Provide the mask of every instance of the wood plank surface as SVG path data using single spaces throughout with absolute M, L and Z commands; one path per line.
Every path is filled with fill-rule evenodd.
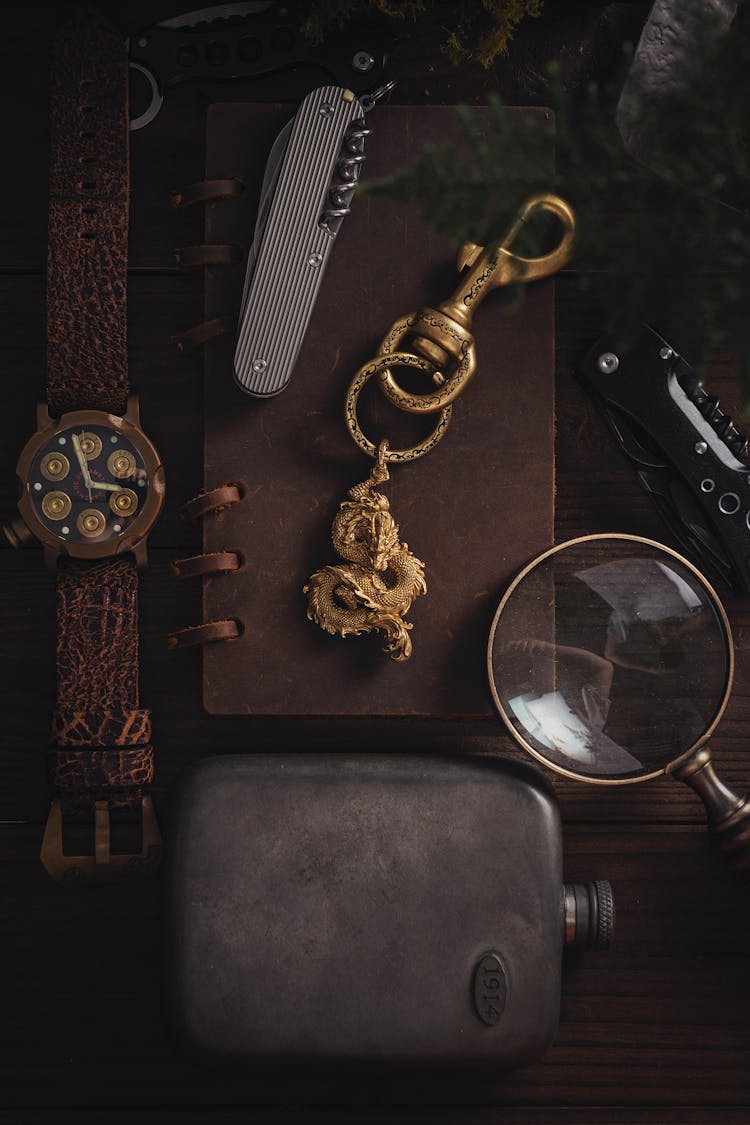
M 515 1073 L 467 1079 L 451 1073 L 411 1075 L 389 1086 L 381 1078 L 323 1075 L 299 1085 L 280 1075 L 219 1072 L 188 1057 L 169 1036 L 163 1000 L 159 884 L 103 887 L 79 895 L 50 884 L 36 858 L 48 801 L 43 765 L 53 693 L 53 588 L 37 552 L 0 553 L 0 711 L 3 719 L 0 781 L 0 1125 L 81 1122 L 274 1122 L 279 1120 L 460 1123 L 464 1125 L 600 1125 L 733 1125 L 750 1120 L 750 905 L 746 890 L 711 852 L 698 801 L 686 787 L 668 778 L 611 792 L 555 778 L 563 814 L 566 879 L 610 878 L 617 898 L 618 928 L 611 950 L 565 955 L 561 1025 L 556 1043 L 540 1061 Z M 416 748 L 424 751 L 515 752 L 494 722 L 447 729 L 429 723 L 303 722 L 208 718 L 200 708 L 200 654 L 168 652 L 165 633 L 200 618 L 200 590 L 171 578 L 169 560 L 200 549 L 200 533 L 177 518 L 177 507 L 202 486 L 201 356 L 177 354 L 168 337 L 201 319 L 202 278 L 177 274 L 172 248 L 201 239 L 201 209 L 177 213 L 168 204 L 169 189 L 201 174 L 206 96 L 188 88 L 174 92 L 156 123 L 133 139 L 133 199 L 129 320 L 132 379 L 142 395 L 144 423 L 163 455 L 168 475 L 167 509 L 151 540 L 151 566 L 142 581 L 142 693 L 153 709 L 158 770 L 154 794 L 168 830 L 171 787 L 186 764 L 206 754 L 268 749 Z M 49 38 L 64 4 L 5 5 L 0 60 L 0 145 L 8 157 L 0 169 L 0 368 L 4 393 L 0 422 L 0 518 L 11 513 L 16 496 L 15 457 L 30 431 L 44 370 L 44 269 L 46 226 L 46 57 Z M 671 541 L 573 374 L 578 360 L 601 329 L 597 305 L 570 273 L 557 281 L 557 541 L 585 532 L 618 530 Z M 750 782 L 750 603 L 730 597 L 727 602 L 737 647 L 737 682 L 713 744 L 717 763 L 727 783 L 742 789 Z M 410 36 L 401 100 L 480 101 L 503 81 L 503 71 L 449 70 L 433 53 L 435 26 L 430 37 Z M 101 5 L 129 33 L 191 5 L 140 2 Z M 731 362 L 717 356 L 711 389 L 731 402 L 736 393 Z

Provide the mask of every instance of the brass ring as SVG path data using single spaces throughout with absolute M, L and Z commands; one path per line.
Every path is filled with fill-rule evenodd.
M 419 414 L 435 412 L 446 409 L 465 388 L 476 370 L 476 350 L 471 337 L 453 374 L 447 379 L 441 374 L 442 383 L 439 390 L 430 394 L 418 395 L 405 391 L 396 381 L 387 364 L 378 371 L 379 388 L 392 404 L 403 411 Z M 406 335 L 418 333 L 419 318 L 434 310 L 423 310 L 423 313 L 402 318 L 394 324 L 380 345 L 380 352 L 385 353 L 393 365 L 407 365 L 402 357 L 413 353 L 391 351 Z M 449 318 L 439 313 L 434 313 L 436 318 L 445 322 L 446 331 Z
M 426 374 L 433 374 L 436 379 L 443 380 L 443 376 L 435 372 L 433 366 L 428 360 L 410 353 L 395 352 L 387 355 L 379 355 L 361 367 L 354 376 L 347 392 L 345 403 L 345 420 L 349 434 L 361 450 L 373 458 L 377 455 L 378 447 L 366 437 L 359 424 L 357 416 L 357 402 L 362 389 L 370 378 L 392 364 L 396 364 L 419 369 Z M 399 450 L 389 449 L 384 457 L 388 463 L 405 463 L 415 460 L 429 452 L 438 444 L 448 427 L 452 413 L 452 405 L 442 409 L 435 429 L 421 442 L 411 447 Z

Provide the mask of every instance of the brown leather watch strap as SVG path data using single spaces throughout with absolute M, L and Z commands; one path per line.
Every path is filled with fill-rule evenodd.
M 124 416 L 128 405 L 126 298 L 129 183 L 129 143 L 127 97 L 127 54 L 122 34 L 91 9 L 76 9 L 62 24 L 53 45 L 51 72 L 51 154 L 47 286 L 47 392 L 49 413 L 54 417 L 75 410 L 93 410 Z M 41 861 L 53 879 L 70 887 L 150 870 L 160 861 L 161 839 L 151 800 L 143 791 L 154 775 L 149 712 L 139 706 L 138 667 L 138 574 L 135 558 L 130 554 L 94 560 L 61 557 L 57 574 L 57 704 L 52 723 L 52 748 L 47 758 L 55 793 L 42 842 Z M 111 847 L 110 809 L 126 810 L 120 818 L 131 822 L 136 812 L 141 831 L 140 850 L 125 852 Z M 64 830 L 70 813 L 82 813 L 94 829 L 93 847 L 79 855 L 67 850 Z
M 134 558 L 126 556 L 96 561 L 61 559 L 57 575 L 57 651 L 58 683 L 57 706 L 52 725 L 54 748 L 50 755 L 52 781 L 63 801 L 63 811 L 90 809 L 97 799 L 106 799 L 111 807 L 136 807 L 153 775 L 149 712 L 139 707 L 138 666 L 138 575 Z
M 76 11 L 62 23 L 53 43 L 51 66 L 51 137 L 47 288 L 47 391 L 49 411 L 53 417 L 74 409 L 99 409 L 119 416 L 125 413 L 128 389 L 126 334 L 126 298 L 129 180 L 129 146 L 126 48 L 122 34 L 95 12 L 85 9 Z

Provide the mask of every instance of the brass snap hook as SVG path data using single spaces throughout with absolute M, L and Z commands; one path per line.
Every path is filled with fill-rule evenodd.
M 432 413 L 444 408 L 463 392 L 476 370 L 476 358 L 471 326 L 474 312 L 486 295 L 497 287 L 515 282 L 525 283 L 546 277 L 564 267 L 571 258 L 575 229 L 575 220 L 572 210 L 565 200 L 553 194 L 541 193 L 526 199 L 501 242 L 486 248 L 466 243 L 459 254 L 459 267 L 465 270 L 459 285 L 450 298 L 433 308 L 427 308 L 396 321 L 381 344 L 380 353 L 388 353 L 410 335 L 412 349 L 440 369 L 446 368 L 453 359 L 457 367 L 438 391 L 423 395 L 413 395 L 399 386 L 387 364 L 378 373 L 379 386 L 389 400 L 400 409 L 414 413 Z M 514 254 L 512 248 L 522 228 L 539 212 L 552 213 L 561 223 L 562 235 L 558 244 L 545 255 L 530 259 Z
M 511 281 L 520 281 L 524 283 L 549 276 L 565 267 L 572 256 L 575 233 L 575 220 L 573 212 L 568 203 L 560 197 L 550 193 L 541 193 L 530 197 L 525 201 L 502 242 L 500 250 L 510 274 L 506 281 L 494 284 L 506 284 Z M 562 236 L 558 244 L 548 253 L 536 258 L 526 258 L 512 253 L 511 248 L 523 226 L 539 212 L 544 212 L 554 215 L 562 225 Z

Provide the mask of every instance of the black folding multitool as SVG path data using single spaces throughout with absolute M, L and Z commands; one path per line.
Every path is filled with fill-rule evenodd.
M 707 394 L 698 383 L 690 365 L 655 331 L 645 326 L 623 346 L 614 336 L 603 336 L 586 355 L 579 375 L 598 403 L 620 445 L 635 466 L 638 479 L 685 550 L 698 558 L 703 567 L 741 593 L 750 593 L 750 473 L 748 440 L 738 431 L 730 417 L 720 410 L 718 398 Z

